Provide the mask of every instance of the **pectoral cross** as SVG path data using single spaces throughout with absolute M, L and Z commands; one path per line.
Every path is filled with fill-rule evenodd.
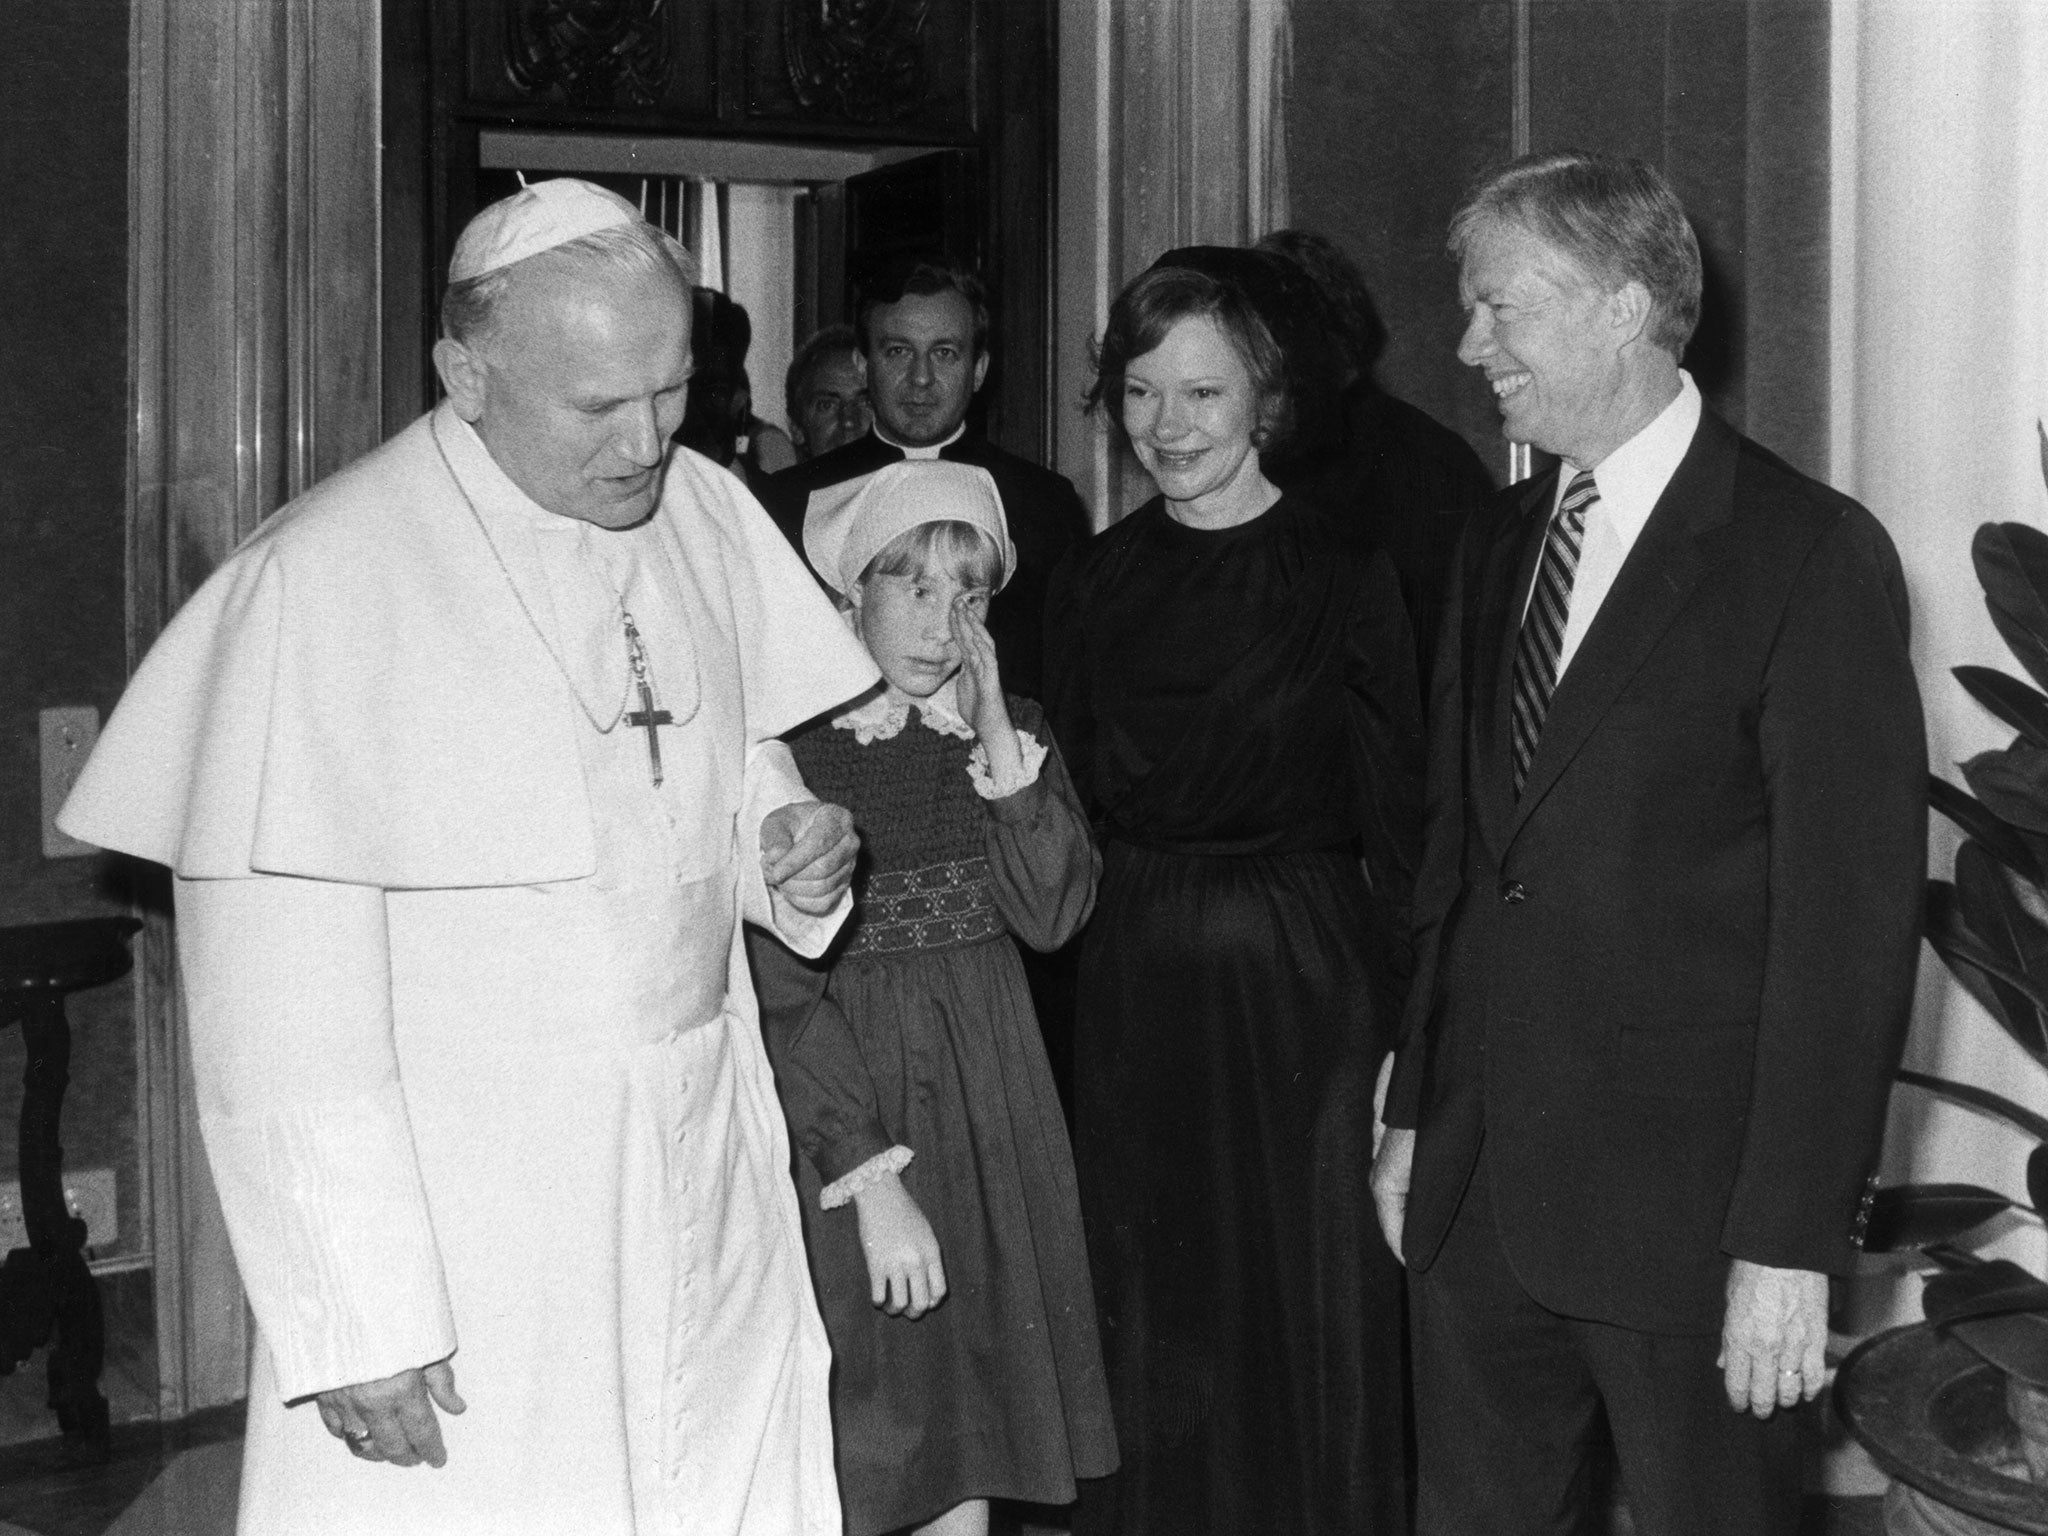
M 658 788 L 663 782 L 662 762 L 657 730 L 659 726 L 674 724 L 670 711 L 655 708 L 645 648 L 630 611 L 621 608 L 621 612 L 634 681 L 642 707 L 623 716 L 626 724 L 646 730 L 652 784 Z

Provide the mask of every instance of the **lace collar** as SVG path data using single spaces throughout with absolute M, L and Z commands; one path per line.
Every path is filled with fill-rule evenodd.
M 896 737 L 904 727 L 914 706 L 924 725 L 932 731 L 970 741 L 976 740 L 973 729 L 958 712 L 957 677 L 948 679 L 935 693 L 924 699 L 911 699 L 888 687 L 862 704 L 833 716 L 832 727 L 853 732 L 859 745 Z

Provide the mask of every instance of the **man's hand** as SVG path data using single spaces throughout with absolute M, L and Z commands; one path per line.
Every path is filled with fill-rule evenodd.
M 1416 1133 L 1413 1128 L 1385 1127 L 1372 1167 L 1370 1184 L 1380 1227 L 1389 1246 L 1397 1260 L 1404 1260 L 1402 1245 L 1407 1198 L 1410 1185 Z
M 1720 1364 L 1729 1403 L 1738 1412 L 1746 1410 L 1760 1418 L 1818 1396 L 1825 1383 L 1828 1287 L 1826 1274 L 1802 1270 L 1778 1269 L 1735 1258 L 1729 1274 Z
M 764 880 L 770 893 L 781 897 L 798 912 L 809 917 L 827 917 L 849 885 L 859 847 L 850 812 L 838 806 L 816 801 L 801 801 L 778 807 L 763 819 L 760 836 Z
M 948 1292 L 939 1245 L 926 1217 L 899 1179 L 892 1171 L 854 1195 L 861 1242 L 871 1281 L 871 1303 L 892 1315 L 903 1314 L 914 1320 L 942 1302 Z
M 446 1454 L 434 1406 L 450 1414 L 461 1414 L 467 1406 L 457 1394 L 451 1365 L 445 1360 L 420 1368 L 410 1369 L 384 1379 L 327 1390 L 316 1394 L 317 1409 L 328 1431 L 346 1443 L 351 1453 L 361 1459 L 408 1467 L 424 1462 L 437 1468 L 445 1464 Z

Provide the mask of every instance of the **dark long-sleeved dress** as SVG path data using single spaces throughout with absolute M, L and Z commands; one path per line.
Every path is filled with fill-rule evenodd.
M 971 735 L 959 721 L 914 707 L 876 730 L 876 711 L 813 726 L 790 743 L 807 785 L 822 799 L 848 807 L 863 841 L 852 918 L 824 968 L 806 965 L 765 935 L 748 934 L 768 1044 L 792 1136 L 809 1263 L 834 1356 L 831 1396 L 839 1478 L 849 1536 L 894 1530 L 982 1496 L 1060 1505 L 1074 1499 L 1076 1479 L 1104 1475 L 1117 1464 L 1067 1133 L 1012 934 L 1042 951 L 1063 943 L 1087 918 L 1099 866 L 1084 817 L 1036 705 L 1011 697 L 1013 721 L 1049 749 L 1035 783 L 991 800 L 970 781 Z M 821 1209 L 822 1190 L 898 1146 L 914 1154 L 900 1176 L 935 1230 L 949 1288 L 944 1304 L 915 1320 L 874 1308 L 853 1204 Z
M 1184 1536 L 1191 1532 L 1388 1533 L 1406 1529 L 1400 1273 L 1378 1232 L 1367 1187 L 1374 1079 L 1397 1019 L 1407 895 L 1417 841 L 1421 741 L 1411 643 L 1396 579 L 1385 557 L 1365 555 L 1300 498 L 1285 496 L 1254 521 L 1215 532 L 1180 525 L 1156 499 L 1090 542 L 1060 574 L 1048 618 L 1050 715 L 1104 839 L 1104 872 L 1097 911 L 1083 944 L 1077 1026 L 1075 1147 L 1123 1471 L 1085 1494 L 1076 1532 Z

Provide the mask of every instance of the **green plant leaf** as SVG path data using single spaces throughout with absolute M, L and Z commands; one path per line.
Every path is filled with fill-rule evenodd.
M 1947 1270 L 1964 1270 L 1976 1268 L 1986 1261 L 1979 1256 L 1947 1244 L 1934 1244 L 1923 1250 L 1923 1256 Z
M 2036 1311 L 2017 1311 L 1962 1320 L 1951 1325 L 1949 1331 L 1970 1349 L 2009 1376 L 2037 1388 L 2048 1387 L 2048 1317 Z
M 1992 986 L 2002 1001 L 1998 1017 L 2010 1036 L 2035 1059 L 2048 1066 L 2048 1017 L 2044 1017 L 2044 993 L 2048 993 L 2048 929 L 2021 905 L 2004 870 L 1980 844 L 1971 839 L 1958 847 L 1955 863 L 1956 902 L 1965 927 L 2001 962 L 2000 970 L 1992 974 Z
M 1981 524 L 1973 541 L 1973 561 L 1994 626 L 2037 684 L 2048 689 L 2048 535 L 2019 522 Z
M 1928 1277 L 1923 1292 L 1923 1305 L 1927 1320 L 1940 1328 L 1965 1319 L 2022 1311 L 2048 1309 L 2048 1284 L 2009 1259 L 1993 1259 L 1966 1270 L 1945 1272 Z
M 1868 1252 L 1881 1253 L 1921 1249 L 1956 1238 L 2011 1208 L 2014 1202 L 1994 1191 L 1969 1184 L 1911 1184 L 1879 1188 L 1872 1197 L 1861 1247 Z
M 1998 718 L 2014 728 L 2035 745 L 2048 747 L 2048 696 L 2003 672 L 1989 667 L 1966 665 L 1953 668 L 1953 674 L 1971 696 Z
M 2048 1118 L 1988 1090 L 1908 1069 L 1900 1068 L 1895 1075 L 1897 1080 L 1984 1111 L 2033 1136 L 2039 1141 L 2048 1141 Z
M 2021 739 L 2006 748 L 1982 752 L 1959 765 L 1969 787 L 1986 807 L 2008 823 L 2038 833 L 2048 833 L 2048 751 Z
M 1959 893 L 1946 882 L 1928 881 L 1925 936 L 1962 985 L 2023 1048 L 2027 1048 L 2031 1032 L 2039 1027 L 2038 1021 L 2044 1001 L 2017 959 L 1993 949 L 1966 921 Z
M 1928 784 L 1929 806 L 1947 817 L 2018 875 L 2036 885 L 2048 883 L 2048 876 L 2034 850 L 2021 833 L 1967 793 L 1938 776 L 1930 774 Z
M 2029 1155 L 2026 1171 L 2026 1179 L 2029 1199 L 2036 1213 L 2048 1220 L 2048 1145 L 2039 1145 Z

